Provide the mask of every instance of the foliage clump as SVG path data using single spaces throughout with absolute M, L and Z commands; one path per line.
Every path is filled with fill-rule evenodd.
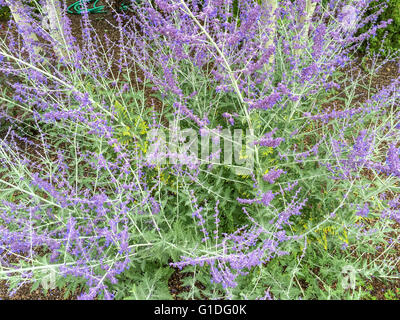
M 6 6 L 0 6 L 0 21 L 8 21 L 10 17 L 10 11 L 8 7 Z
M 386 56 L 393 52 L 393 51 L 400 50 L 400 0 L 388 0 L 390 1 L 381 0 L 379 1 L 373 1 L 370 5 L 370 7 L 366 14 L 370 15 L 375 14 L 381 9 L 382 5 L 386 7 L 383 11 L 377 18 L 377 19 L 369 22 L 359 30 L 362 32 L 382 21 L 386 21 L 391 20 L 392 22 L 385 28 L 377 30 L 376 35 L 363 45 L 361 49 L 362 53 L 374 52 L 375 53 L 379 52 L 382 56 Z

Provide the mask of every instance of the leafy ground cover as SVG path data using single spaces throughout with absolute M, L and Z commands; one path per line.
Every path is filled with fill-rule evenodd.
M 362 13 L 367 4 L 353 1 L 318 2 L 314 8 L 311 1 L 280 1 L 275 18 L 263 2 L 199 1 L 144 1 L 131 12 L 101 16 L 68 16 L 63 22 L 62 42 L 39 23 L 41 12 L 31 22 L 41 44 L 28 41 L 31 30 L 2 29 L 1 63 L 2 81 L 1 111 L 0 240 L 2 295 L 8 298 L 5 288 L 10 288 L 15 297 L 45 298 L 40 289 L 53 278 L 59 290 L 51 291 L 49 297 L 59 298 L 69 293 L 74 297 L 93 299 L 253 299 L 266 298 L 289 299 L 396 299 L 398 294 L 398 178 L 400 174 L 398 92 L 399 71 L 398 56 L 358 56 L 356 48 L 377 30 L 355 37 L 357 29 L 365 24 Z M 209 146 L 208 158 L 202 158 L 189 147 L 197 144 Z M 252 139 L 246 146 L 233 134 L 235 128 Z M 165 147 L 164 137 L 174 142 Z

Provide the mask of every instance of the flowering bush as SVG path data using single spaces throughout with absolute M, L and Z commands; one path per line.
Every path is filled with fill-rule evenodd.
M 22 38 L 9 37 L 0 47 L 0 71 L 8 76 L 0 99 L 3 124 L 0 138 L 0 254 L 1 276 L 8 280 L 14 290 L 24 282 L 33 281 L 37 287 L 54 270 L 56 286 L 83 287 L 82 299 L 169 298 L 166 283 L 172 266 L 195 272 L 186 298 L 243 299 L 269 298 L 345 298 L 358 294 L 341 283 L 341 271 L 350 265 L 356 270 L 358 282 L 372 276 L 393 274 L 393 263 L 389 263 L 390 251 L 398 241 L 395 236 L 380 257 L 368 260 L 365 255 L 387 240 L 399 218 L 397 190 L 400 168 L 398 131 L 400 127 L 398 77 L 377 93 L 368 92 L 367 100 L 354 103 L 356 90 L 363 79 L 343 69 L 353 67 L 354 52 L 363 41 L 388 24 L 384 22 L 356 36 L 357 30 L 373 17 L 362 18 L 370 1 L 227 1 L 215 0 L 203 1 L 161 0 L 133 2 L 134 14 L 116 13 L 117 27 L 122 31 L 119 46 L 120 59 L 116 61 L 112 51 L 106 51 L 94 34 L 87 13 L 82 16 L 84 47 L 78 47 L 70 29 L 69 20 L 64 14 L 66 6 L 50 0 L 41 2 L 49 17 L 49 29 L 43 29 L 40 16 L 28 7 L 11 7 Z M 111 66 L 116 63 L 123 77 L 116 78 Z M 154 109 L 149 93 L 163 105 Z M 201 281 L 206 288 L 200 293 L 194 281 Z M 341 100 L 340 108 L 330 108 L 333 100 Z
M 372 23 L 378 23 L 385 20 L 389 20 L 393 21 L 386 28 L 378 30 L 375 37 L 371 38 L 367 43 L 362 46 L 361 51 L 365 53 L 367 51 L 379 52 L 383 55 L 387 55 L 392 52 L 400 49 L 400 0 L 391 0 L 389 1 L 373 1 L 371 4 L 367 14 L 377 13 L 378 11 L 382 11 L 382 14 L 376 16 L 377 19 L 368 23 L 364 27 L 360 29 L 361 32 L 371 27 Z

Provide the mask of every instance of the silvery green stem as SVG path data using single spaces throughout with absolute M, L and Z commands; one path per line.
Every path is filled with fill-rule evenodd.
M 26 30 L 29 28 L 29 24 L 26 21 L 22 14 L 24 6 L 23 5 L 19 0 L 6 0 L 6 2 L 14 19 L 16 23 L 22 30 Z M 38 39 L 37 35 L 33 32 L 27 34 L 27 38 L 25 38 L 33 44 L 33 46 L 35 55 L 39 55 L 41 54 L 43 50 L 38 46 L 34 43 L 38 43 Z
M 45 13 L 46 15 L 47 13 L 49 33 L 56 42 L 53 48 L 56 54 L 61 58 L 67 60 L 69 56 L 66 47 L 65 37 L 63 32 L 61 14 L 61 10 L 60 1 L 54 0 L 46 0 Z
M 306 0 L 306 2 L 305 15 L 302 15 L 299 20 L 299 24 L 304 26 L 303 27 L 301 31 L 299 45 L 302 45 L 307 39 L 309 32 L 311 24 L 311 20 L 315 10 L 316 6 L 316 2 L 312 2 L 312 0 Z M 301 54 L 303 50 L 301 49 L 296 49 L 295 51 L 296 55 L 300 55 Z
M 266 28 L 270 29 L 272 31 L 270 31 L 268 40 L 266 44 L 266 48 L 268 48 L 274 45 L 274 40 L 275 40 L 277 24 L 276 17 L 276 11 L 278 7 L 278 0 L 262 0 L 262 4 L 264 7 L 269 9 L 272 13 L 269 19 L 273 21 L 266 22 Z M 269 59 L 268 63 L 265 66 L 265 71 L 266 71 L 270 70 L 273 64 L 275 59 L 275 56 L 276 55 L 272 54 Z

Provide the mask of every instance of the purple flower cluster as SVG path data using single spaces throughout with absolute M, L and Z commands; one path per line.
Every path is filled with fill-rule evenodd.
M 280 137 L 278 138 L 272 138 L 272 136 L 276 133 L 277 129 L 276 127 L 274 130 L 268 133 L 266 133 L 262 139 L 254 141 L 254 145 L 257 145 L 266 147 L 270 147 L 275 148 L 279 146 L 281 142 L 285 140 L 285 139 Z
M 263 180 L 269 182 L 270 184 L 274 184 L 276 179 L 277 180 L 280 177 L 282 173 L 287 173 L 284 170 L 280 169 L 277 170 L 273 169 L 266 173 L 268 174 L 263 175 Z
M 394 144 L 391 144 L 389 148 L 387 156 L 387 160 L 386 160 L 389 172 L 399 177 L 400 177 L 400 152 L 399 148 L 396 148 Z

